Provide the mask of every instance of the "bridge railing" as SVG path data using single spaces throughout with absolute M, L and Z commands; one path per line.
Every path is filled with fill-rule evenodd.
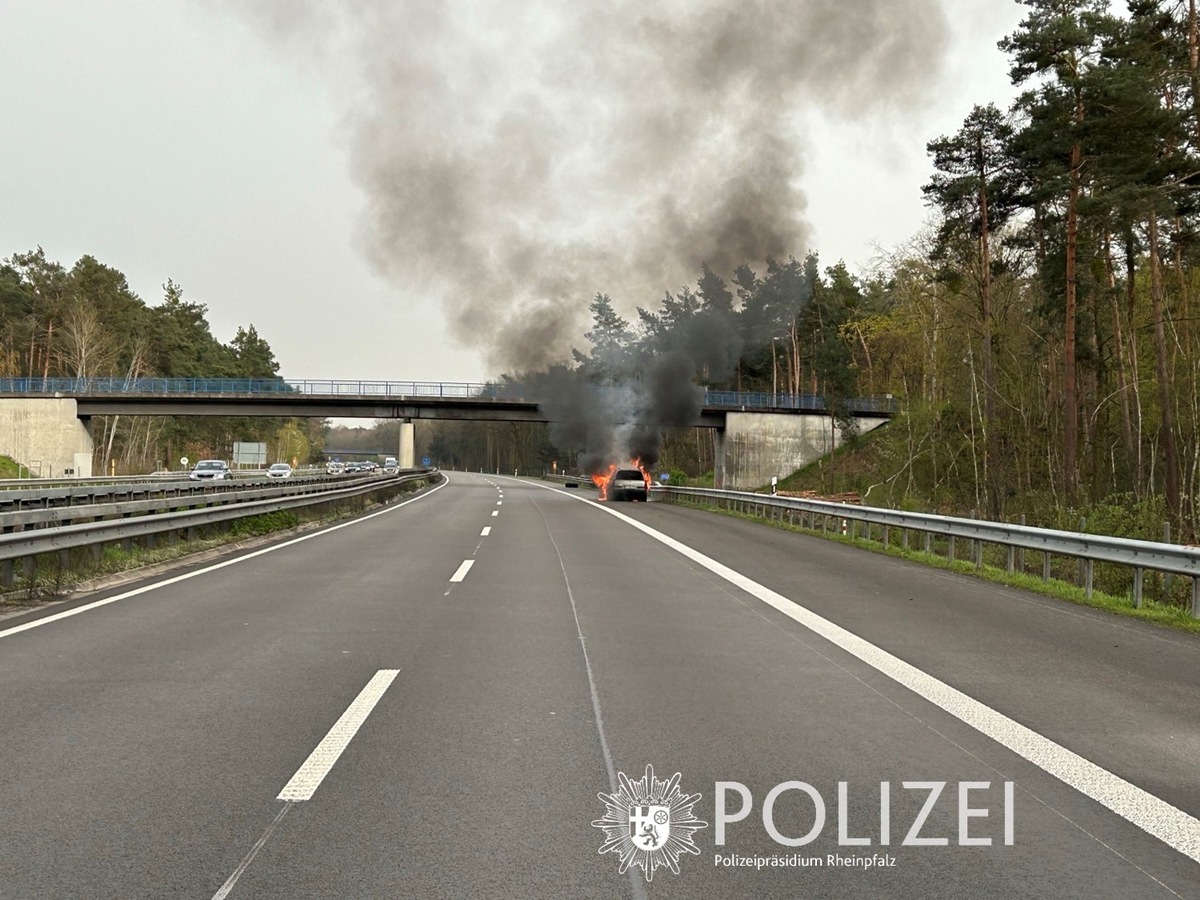
M 0 396 L 90 396 L 135 395 L 159 397 L 196 395 L 257 396 L 303 395 L 318 397 L 343 397 L 391 399 L 452 399 L 505 402 L 537 402 L 536 394 L 517 382 L 495 383 L 259 378 L 38 378 L 0 378 Z M 717 391 L 704 391 L 704 407 L 726 410 L 782 410 L 827 412 L 829 407 L 823 395 Z M 891 397 L 849 398 L 843 403 L 852 414 L 891 414 L 897 411 L 898 403 Z M 596 388 L 598 396 L 612 389 Z
M 125 394 L 162 396 L 167 395 L 263 395 L 298 394 L 320 396 L 352 396 L 356 397 L 509 400 L 525 400 L 524 387 L 511 384 L 402 381 L 258 378 L 173 378 L 153 377 L 133 378 L 11 378 L 0 378 L 0 395 L 102 395 Z
M 884 547 L 889 544 L 892 529 L 899 530 L 903 546 L 908 547 L 909 532 L 923 534 L 925 552 L 930 552 L 933 537 L 947 539 L 949 559 L 954 560 L 956 539 L 968 542 L 975 567 L 982 568 L 984 544 L 998 545 L 1007 549 L 1006 569 L 1010 573 L 1016 570 L 1016 554 L 1030 551 L 1042 553 L 1042 580 L 1050 580 L 1052 556 L 1080 559 L 1086 595 L 1091 598 L 1095 562 L 1116 564 L 1133 568 L 1133 599 L 1135 606 L 1141 606 L 1144 570 L 1184 576 L 1191 579 L 1191 616 L 1200 619 L 1200 548 L 1196 547 L 979 520 L 765 494 L 704 488 L 654 487 L 653 497 L 702 503 L 781 520 L 815 530 L 838 529 L 840 522 L 849 525 L 845 533 L 854 538 L 860 522 L 870 540 L 872 527 L 878 527 Z
M 788 394 L 765 392 L 742 392 L 706 391 L 705 406 L 734 410 L 740 409 L 753 410 L 788 410 L 818 412 L 829 412 L 830 404 L 826 397 L 818 394 Z M 894 414 L 898 409 L 898 402 L 894 397 L 876 397 L 848 398 L 842 401 L 847 411 L 854 414 Z

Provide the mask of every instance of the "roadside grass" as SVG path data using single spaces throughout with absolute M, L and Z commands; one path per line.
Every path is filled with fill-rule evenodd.
M 68 592 L 83 583 L 148 567 L 185 560 L 195 555 L 274 534 L 280 535 L 302 528 L 309 529 L 356 517 L 367 511 L 386 505 L 363 497 L 353 497 L 341 502 L 334 508 L 325 510 L 298 508 L 246 517 L 197 529 L 199 534 L 190 540 L 164 534 L 157 535 L 153 546 L 115 542 L 106 544 L 97 552 L 92 546 L 39 555 L 34 561 L 31 573 L 17 566 L 15 586 L 0 596 L 0 608 L 32 605 Z M 430 479 L 401 484 L 392 501 L 430 485 Z
M 1119 595 L 1094 589 L 1090 598 L 1083 587 L 1056 577 L 1044 582 L 1041 576 L 1022 571 L 1008 572 L 1006 567 L 985 563 L 978 567 L 971 561 L 961 559 L 951 560 L 939 553 L 903 547 L 894 539 L 886 546 L 880 541 L 821 531 L 776 519 L 691 501 L 671 500 L 674 504 L 758 523 L 783 530 L 822 538 L 866 550 L 1020 589 L 1079 605 L 1108 611 L 1114 614 L 1200 635 L 1200 620 L 1192 618 L 1186 606 L 1154 600 L 1144 592 L 1141 607 L 1134 607 L 1131 595 Z M 1151 573 L 1146 572 L 1147 589 L 1152 584 Z M 1068 568 L 1059 564 L 1058 571 Z
M 5 455 L 0 455 L 0 479 L 20 479 L 31 478 L 31 474 L 28 468 L 22 465 L 10 457 Z

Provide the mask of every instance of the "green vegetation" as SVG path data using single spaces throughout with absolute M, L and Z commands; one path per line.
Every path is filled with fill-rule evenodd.
M 181 377 L 277 379 L 279 367 L 270 346 L 252 324 L 239 328 L 227 345 L 211 334 L 206 305 L 185 299 L 182 288 L 168 278 L 160 304 L 150 307 L 130 289 L 124 274 L 87 254 L 68 269 L 39 248 L 0 260 L 0 377 L 111 377 L 124 380 L 151 377 Z M 272 459 L 321 460 L 324 420 L 229 417 L 146 417 L 112 416 L 93 419 L 97 471 L 107 471 L 113 459 L 119 473 L 140 473 L 178 465 L 179 457 L 229 459 L 234 441 L 265 441 Z
M 8 456 L 0 455 L 0 479 L 13 479 L 26 478 L 30 477 L 30 473 L 27 468 Z

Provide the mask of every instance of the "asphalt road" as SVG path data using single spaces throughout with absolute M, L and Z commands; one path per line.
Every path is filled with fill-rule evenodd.
M 52 610 L 0 622 L 0 898 L 749 898 L 1200 898 L 1200 640 L 732 518 L 659 504 L 588 504 L 594 492 L 453 472 L 447 486 L 353 523 L 147 583 L 100 593 Z M 663 781 L 680 772 L 682 793 L 696 795 L 694 849 L 647 883 L 637 867 L 622 875 L 599 827 L 617 772 L 639 780 L 649 764 Z M 905 843 L 931 792 L 912 783 L 946 783 L 918 832 L 938 845 Z M 677 805 L 664 848 L 671 857 L 688 835 Z M 769 833 L 762 811 L 776 788 L 771 824 L 779 840 L 813 839 L 787 847 Z M 718 782 L 728 822 L 717 846 Z M 889 785 L 888 826 L 881 826 L 881 781 Z M 960 784 L 988 783 L 964 789 L 973 817 L 960 816 Z M 754 806 L 735 822 L 743 789 Z M 815 829 L 816 799 L 825 807 L 824 828 Z

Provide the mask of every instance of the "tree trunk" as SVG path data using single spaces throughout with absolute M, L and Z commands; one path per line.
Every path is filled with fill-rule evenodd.
M 1126 464 L 1131 465 L 1135 458 L 1135 449 L 1133 427 L 1130 404 L 1129 389 L 1132 380 L 1126 371 L 1123 330 L 1119 305 L 1116 290 L 1116 283 L 1110 233 L 1106 231 L 1105 238 L 1105 257 L 1106 279 L 1110 297 L 1113 328 L 1114 357 L 1117 380 L 1117 390 L 1120 403 L 1123 447 L 1126 455 Z M 1114 471 L 1114 481 L 1119 477 Z
M 1066 224 L 1065 324 L 1063 358 L 1064 476 L 1063 481 L 1068 504 L 1074 505 L 1077 491 L 1077 438 L 1078 406 L 1076 384 L 1076 326 L 1077 284 L 1076 265 L 1078 234 L 1078 205 L 1080 190 L 1081 145 L 1076 143 L 1072 146 L 1070 160 L 1071 165 Z
M 980 242 L 981 274 L 981 309 L 983 388 L 983 426 L 985 434 L 984 475 L 992 517 L 1000 520 L 1005 492 L 999 455 L 999 433 L 995 420 L 995 390 L 993 348 L 993 322 L 991 296 L 989 202 L 987 187 L 987 172 L 984 165 L 983 137 L 981 132 L 977 137 L 979 200 L 981 221 Z
M 1164 319 L 1164 300 L 1158 242 L 1158 224 L 1157 213 L 1152 211 L 1149 218 L 1152 317 L 1153 323 L 1161 415 L 1161 437 L 1164 455 L 1164 485 L 1168 507 L 1177 523 L 1182 511 L 1177 450 L 1174 428 L 1173 393 L 1171 387 Z
M 1192 100 L 1192 124 L 1195 138 L 1200 144 L 1200 22 L 1198 22 L 1196 0 L 1189 0 L 1188 17 L 1188 53 Z

